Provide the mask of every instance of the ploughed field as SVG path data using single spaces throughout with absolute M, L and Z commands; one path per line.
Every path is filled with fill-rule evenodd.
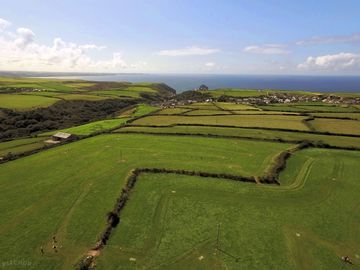
M 73 269 L 86 262 L 95 269 L 360 269 L 360 185 L 359 178 L 360 142 L 359 111 L 357 107 L 292 104 L 283 107 L 290 107 L 289 112 L 281 106 L 257 106 L 219 102 L 193 104 L 161 109 L 144 105 L 124 112 L 116 118 L 99 121 L 63 130 L 78 135 L 84 139 L 39 152 L 0 165 L 0 185 L 2 192 L 0 199 L 0 251 L 2 262 L 19 258 L 31 262 L 28 269 Z M 56 131 L 32 137 L 0 143 L 0 156 L 11 149 L 26 156 L 35 147 L 43 147 L 43 141 Z M 119 224 L 108 223 L 107 213 L 113 210 L 120 194 L 126 194 L 127 201 L 119 213 Z M 106 227 L 111 225 L 113 230 L 103 246 L 95 249 Z M 149 169 L 138 174 L 134 183 L 128 186 L 135 169 Z M 354 264 L 343 263 L 340 256 L 349 256 Z M 264 181 L 273 173 L 278 182 Z M 250 93 L 255 96 L 259 93 L 254 90 Z M 53 236 L 57 237 L 54 249 Z

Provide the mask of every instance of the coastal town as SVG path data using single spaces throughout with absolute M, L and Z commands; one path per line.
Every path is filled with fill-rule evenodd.
M 186 105 L 198 102 L 205 102 L 209 103 L 217 101 L 224 102 L 230 102 L 239 104 L 260 105 L 281 104 L 304 103 L 320 103 L 338 105 L 340 104 L 345 106 L 350 105 L 356 105 L 360 104 L 360 97 L 352 96 L 343 96 L 330 93 L 315 93 L 307 94 L 291 93 L 291 91 L 286 91 L 262 90 L 258 90 L 261 94 L 254 96 L 247 96 L 239 97 L 228 95 L 222 95 L 218 97 L 211 96 L 208 86 L 202 85 L 198 88 L 193 90 L 186 91 L 188 98 L 183 98 L 181 94 L 164 101 L 159 105 L 163 108 L 169 108 L 177 106 Z

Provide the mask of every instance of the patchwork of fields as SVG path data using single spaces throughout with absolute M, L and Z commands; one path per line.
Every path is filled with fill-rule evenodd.
M 0 254 L 3 261 L 19 258 L 31 262 L 27 269 L 73 269 L 79 266 L 97 269 L 312 269 L 360 269 L 360 211 L 359 191 L 360 130 L 359 121 L 360 109 L 353 107 L 313 105 L 259 106 L 218 102 L 211 102 L 161 109 L 146 105 L 130 108 L 117 117 L 60 130 L 85 137 L 78 141 L 62 145 L 11 161 L 0 164 L 0 187 L 2 191 L 0 198 Z M 12 152 L 16 154 L 43 147 L 45 141 L 54 131 L 31 138 L 24 138 L 0 143 L 0 156 Z M 278 182 L 264 181 L 269 173 L 274 173 Z M 343 263 L 340 256 L 349 256 L 354 264 Z M 66 87 L 86 87 L 80 82 L 71 82 Z M 131 179 L 135 169 L 148 169 Z M 108 239 L 104 240 L 104 228 L 111 228 Z M 114 210 L 121 201 L 121 197 L 125 200 L 118 213 Z M 138 91 L 137 85 L 125 91 Z M 108 213 L 119 218 L 116 223 Z M 259 92 L 249 90 L 254 97 Z M 88 84 L 86 92 L 95 85 Z
M 20 110 L 26 110 L 50 106 L 55 103 L 62 100 L 77 100 L 96 101 L 110 99 L 127 99 L 140 98 L 142 94 L 154 96 L 159 94 L 159 88 L 158 84 L 148 84 L 142 83 L 134 84 L 123 82 L 116 83 L 104 82 L 90 82 L 79 80 L 59 80 L 49 79 L 27 78 L 15 78 L 0 77 L 0 108 Z

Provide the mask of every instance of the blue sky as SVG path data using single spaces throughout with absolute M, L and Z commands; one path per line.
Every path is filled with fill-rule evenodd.
M 243 74 L 331 74 L 360 75 L 360 1 L 355 0 L 337 1 L 325 0 L 309 1 L 261 0 L 225 0 L 221 1 L 207 0 L 171 0 L 133 0 L 125 1 L 105 0 L 101 1 L 85 0 L 32 0 L 16 1 L 0 0 L 0 70 L 85 71 L 177 73 L 220 73 Z

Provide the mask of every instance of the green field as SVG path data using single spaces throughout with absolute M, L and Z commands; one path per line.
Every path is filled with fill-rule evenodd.
M 159 114 L 173 114 L 171 115 L 181 114 L 189 111 L 190 113 L 191 111 L 191 109 L 181 108 L 165 108 L 167 109 L 163 109 L 156 113 Z M 203 111 L 202 109 L 201 111 Z
M 293 116 L 259 115 L 221 115 L 219 116 L 212 116 L 204 117 L 194 116 L 188 117 L 182 116 L 151 116 L 134 121 L 133 124 L 140 125 L 149 125 L 164 126 L 178 123 L 185 124 L 222 125 L 230 126 L 249 127 L 255 127 L 253 126 L 268 128 L 279 128 L 283 129 L 304 130 L 308 130 L 308 128 L 303 124 L 302 120 L 306 118 L 301 116 Z
M 113 97 L 111 98 L 120 97 L 129 97 L 138 98 L 140 93 L 131 91 L 126 91 L 120 90 L 122 91 L 116 90 L 95 90 L 97 91 L 92 91 L 87 93 L 101 96 Z
M 32 138 L 28 138 L 20 139 L 4 142 L 0 142 L 0 157 L 4 156 L 10 153 L 13 154 L 17 154 L 33 150 L 38 149 L 45 146 L 44 139 L 45 138 L 39 137 L 36 137 Z
M 20 110 L 33 109 L 33 108 L 46 107 L 51 105 L 60 100 L 58 99 L 49 97 L 39 96 L 28 95 L 10 94 L 0 94 L 0 108 L 4 108 Z
M 77 135 L 90 135 L 96 133 L 103 132 L 119 127 L 124 124 L 130 119 L 134 117 L 137 117 L 148 114 L 152 112 L 157 110 L 159 108 L 144 104 L 140 104 L 133 108 L 129 114 L 124 114 L 117 118 L 113 119 L 109 119 L 91 122 L 83 125 L 76 126 L 69 128 L 55 131 L 51 131 L 40 134 L 42 136 L 49 136 L 54 134 L 59 131 Z
M 330 132 L 340 134 L 353 134 L 360 135 L 360 121 L 350 120 L 325 119 L 318 118 L 310 122 L 310 123 L 316 130 L 326 132 Z
M 260 110 L 257 108 L 249 105 L 243 104 L 239 104 L 229 103 L 219 102 L 215 104 L 217 105 L 217 106 L 225 110 L 233 110 L 231 111 L 238 110 Z
M 50 106 L 43 100 L 90 100 L 115 99 L 111 103 L 122 104 L 106 116 L 90 117 L 93 122 L 61 129 L 70 125 L 57 126 L 50 132 L 43 128 L 36 137 L 19 138 L 0 143 L 0 208 L 0 255 L 2 268 L 23 269 L 9 263 L 15 261 L 28 262 L 26 269 L 43 270 L 62 270 L 75 269 L 88 255 L 95 256 L 90 269 L 112 270 L 139 269 L 177 270 L 240 269 L 329 270 L 360 269 L 360 166 L 360 118 L 356 106 L 325 104 L 321 102 L 307 102 L 261 106 L 223 102 L 202 102 L 162 109 L 173 105 L 173 96 L 161 97 L 166 102 L 151 100 L 165 89 L 152 83 L 92 82 L 75 80 L 19 79 L 0 78 L 0 92 L 14 88 L 21 93 L 0 94 L 0 103 L 7 103 L 1 97 L 10 96 L 9 108 L 21 110 Z M 57 145 L 30 155 L 29 151 L 44 148 L 44 141 L 59 130 L 80 136 L 75 141 Z M 258 96 L 276 91 L 221 89 L 208 92 L 214 96 L 226 93 L 235 97 Z M 2 118 L 0 124 L 0 132 L 7 132 L 4 122 L 13 120 L 15 128 L 36 123 L 16 116 L 15 120 Z M 98 252 L 93 250 L 103 233 L 112 223 L 113 227 L 108 240 Z M 140 102 L 123 102 L 129 98 L 153 96 Z M 108 219 L 110 210 L 120 221 L 116 226 Z M 120 211 L 115 210 L 120 204 L 120 197 L 129 199 Z M 9 161 L 9 153 L 29 155 Z M 343 263 L 340 256 L 349 256 L 354 265 Z M 109 110 L 105 102 L 105 107 L 94 107 L 94 111 Z M 297 95 L 315 95 L 315 93 L 296 91 Z M 70 114 L 61 114 L 65 122 Z M 80 102 L 90 107 L 93 102 Z M 56 251 L 52 237 L 56 237 Z M 6 116 L 7 109 L 0 112 Z M 33 87 L 39 90 L 26 91 Z
M 102 100 L 109 98 L 107 97 L 95 95 L 81 94 L 62 94 L 57 96 L 59 98 L 67 100 L 87 100 L 91 101 Z
M 130 118 L 119 118 L 117 119 L 113 119 L 97 121 L 82 125 L 73 127 L 66 129 L 60 131 L 65 132 L 72 134 L 81 135 L 89 135 L 98 132 L 100 132 L 115 128 L 125 123 Z M 56 132 L 51 132 L 54 133 Z
M 353 119 L 360 120 L 360 113 L 312 113 L 310 114 L 314 116 L 325 117 L 330 117 L 339 118 L 337 117 L 349 118 Z
M 144 175 L 139 179 L 130 201 L 123 213 L 121 225 L 100 257 L 97 265 L 97 269 L 119 269 L 118 264 L 127 269 L 355 269 L 359 269 L 357 254 L 360 248 L 360 235 L 359 228 L 360 216 L 358 198 L 360 187 L 357 176 L 360 172 L 356 161 L 360 153 L 311 149 L 296 154 L 289 162 L 288 167 L 281 176 L 282 187 L 255 186 L 251 184 L 240 184 L 235 182 L 176 175 Z M 217 235 L 217 224 L 221 224 L 220 237 L 220 247 L 237 259 L 215 250 Z M 347 254 L 355 259 L 355 265 L 347 267 L 338 257 Z M 128 260 L 135 257 L 136 263 Z
M 0 108 L 28 110 L 40 107 L 47 107 L 60 100 L 75 100 L 98 101 L 109 99 L 135 99 L 140 98 L 142 94 L 154 96 L 160 93 L 161 90 L 159 85 L 155 83 L 136 83 L 136 84 L 120 82 L 91 82 L 80 80 L 48 79 L 34 78 L 18 78 L 0 77 Z
M 358 111 L 355 107 L 351 106 L 335 105 L 321 104 L 315 103 L 317 104 L 310 104 L 312 103 L 305 105 L 304 103 L 302 104 L 297 103 L 289 104 L 291 103 L 287 103 L 283 104 L 277 104 L 256 106 L 264 110 L 277 111 L 303 112 L 339 112 L 337 113 L 346 112 L 358 112 Z
M 209 110 L 203 109 L 205 110 L 193 110 L 183 114 L 186 115 L 211 115 L 222 114 L 227 115 L 232 113 L 230 111 L 222 110 Z
M 132 114 L 131 116 L 136 117 L 137 117 L 149 114 L 154 112 L 158 110 L 159 110 L 159 108 L 155 106 L 153 106 L 146 104 L 140 104 L 138 105 L 137 105 L 135 110 Z
M 250 97 L 266 95 L 269 92 L 258 90 L 239 89 L 234 89 L 230 88 L 226 89 L 217 89 L 203 92 L 210 94 L 214 97 L 219 97 L 223 95 L 234 97 Z
M 135 167 L 158 167 L 250 175 L 261 175 L 273 156 L 291 145 L 286 144 L 246 141 L 234 141 L 225 139 L 168 137 L 130 134 L 132 135 L 102 135 L 58 147 L 27 157 L 0 165 L 0 185 L 2 192 L 0 217 L 2 221 L 0 228 L 1 253 L 3 258 L 19 257 L 29 259 L 32 263 L 30 269 L 70 269 L 95 243 L 105 223 L 105 215 L 112 207 L 124 183 L 126 175 Z M 57 254 L 51 250 L 51 238 L 55 233 L 60 247 Z M 41 245 L 45 250 L 45 255 L 40 254 Z
M 338 147 L 353 147 L 360 148 L 360 137 L 335 136 L 315 134 L 296 132 L 278 131 L 255 129 L 240 128 L 218 127 L 196 126 L 185 126 L 163 127 L 143 127 L 135 126 L 137 127 L 127 126 L 114 131 L 115 132 L 135 132 L 162 133 L 185 134 L 219 135 L 222 136 L 232 136 L 242 138 L 246 137 L 246 138 L 278 140 L 281 139 L 285 141 L 301 141 L 305 140 L 314 142 L 315 143 L 320 142 Z

